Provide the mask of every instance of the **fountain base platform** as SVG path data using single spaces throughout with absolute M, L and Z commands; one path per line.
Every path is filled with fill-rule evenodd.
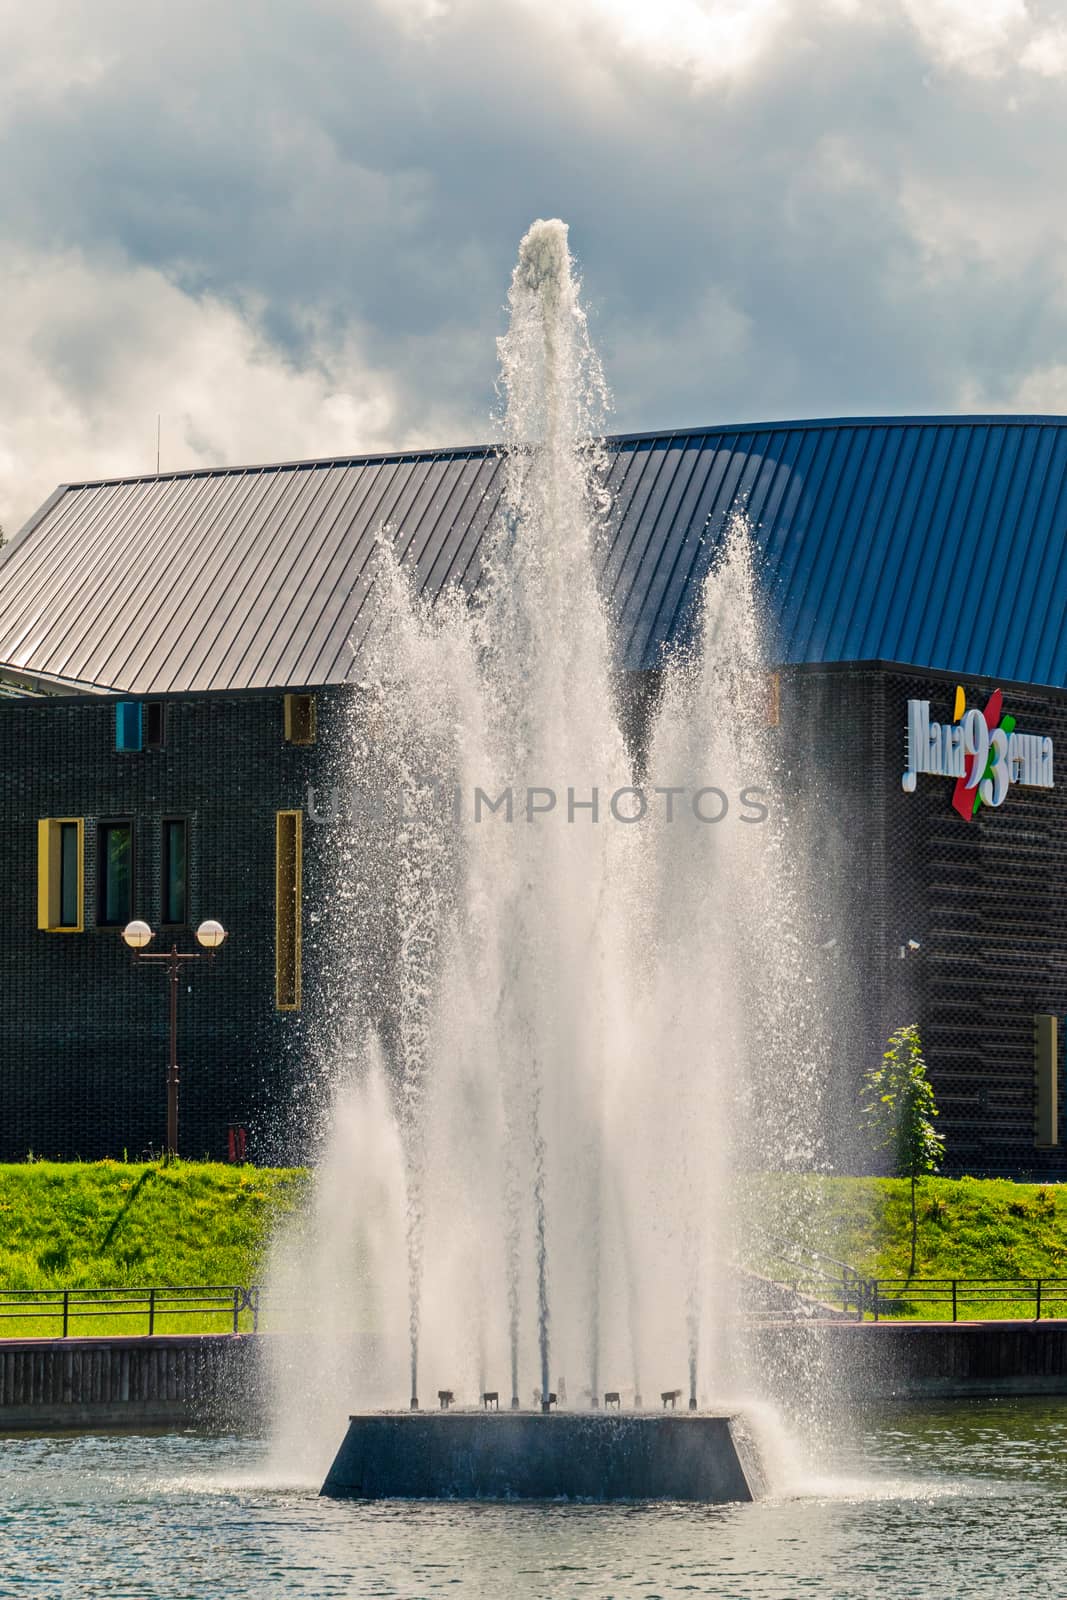
M 692 1413 L 496 1412 L 450 1410 L 432 1413 L 383 1413 L 354 1415 L 320 1493 L 333 1498 L 581 1500 L 590 1501 L 662 1500 L 716 1503 L 751 1501 L 763 1490 L 762 1475 L 754 1447 L 736 1417 Z

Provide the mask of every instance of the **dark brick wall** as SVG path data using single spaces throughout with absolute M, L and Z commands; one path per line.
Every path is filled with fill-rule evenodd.
M 895 672 L 886 679 L 886 717 L 892 736 L 888 751 L 885 814 L 890 965 L 896 973 L 895 1015 L 917 1012 L 947 1140 L 948 1169 L 957 1172 L 1067 1177 L 1067 1152 L 1034 1148 L 1033 1016 L 1040 1011 L 1060 1016 L 1060 1124 L 1064 1128 L 1063 1020 L 1067 1011 L 1067 781 L 1067 694 L 1004 684 L 1004 711 L 1015 714 L 1020 731 L 1052 735 L 1061 766 L 1055 789 L 1012 786 L 1001 808 L 984 807 L 967 823 L 951 807 L 953 780 L 920 774 L 914 794 L 902 791 L 907 698 L 929 698 L 933 717 L 951 722 L 955 680 Z M 964 682 L 968 705 L 983 708 L 996 683 Z M 921 942 L 921 951 L 901 962 L 892 951 L 911 936 Z
M 883 1046 L 887 999 L 885 860 L 881 797 L 885 790 L 886 744 L 883 671 L 869 667 L 793 669 L 781 673 L 779 742 L 785 801 L 793 813 L 794 837 L 809 863 L 808 904 L 813 915 L 811 967 L 825 1000 L 830 1035 L 827 1091 L 823 1109 L 829 1156 L 841 1167 L 864 1171 L 869 1164 L 868 1143 L 860 1124 L 858 1087 L 866 1066 Z
M 165 1129 L 166 981 L 161 970 L 134 969 L 116 930 L 95 927 L 96 820 L 131 815 L 137 826 L 135 912 L 157 927 L 160 913 L 160 822 L 166 815 L 185 815 L 190 824 L 190 923 L 217 915 L 231 933 L 214 965 L 189 968 L 180 993 L 181 1151 L 224 1156 L 229 1125 L 246 1126 L 254 1160 L 306 1152 L 301 1107 L 314 1074 L 315 942 L 324 927 L 333 830 L 304 822 L 304 1010 L 280 1014 L 274 1007 L 274 835 L 276 810 L 302 806 L 308 782 L 325 784 L 344 702 L 337 692 L 318 695 L 319 742 L 311 748 L 289 746 L 283 739 L 283 695 L 274 692 L 169 699 L 166 749 L 122 756 L 114 751 L 114 703 L 85 700 L 0 701 L 0 883 L 0 1159 L 36 1154 L 95 1158 L 160 1148 Z M 810 850 L 818 947 L 812 953 L 832 994 L 833 1046 L 828 1102 L 838 1161 L 860 1167 L 865 1159 L 855 1116 L 860 1078 L 894 1026 L 919 1021 L 948 1141 L 947 1170 L 1067 1177 L 1067 1155 L 1034 1148 L 1032 1018 L 1036 1010 L 1067 1014 L 1067 782 L 1049 792 L 1013 787 L 1002 807 L 965 824 L 950 807 L 952 780 L 920 776 L 915 794 L 902 792 L 907 698 L 920 696 L 950 718 L 954 679 L 869 666 L 795 669 L 783 674 L 779 732 L 787 803 L 795 808 Z M 36 818 L 77 814 L 86 817 L 86 931 L 75 936 L 36 930 Z M 1067 694 L 1004 685 L 1006 704 L 1027 731 L 1051 733 L 1067 763 Z M 967 683 L 969 704 L 982 703 L 993 685 Z M 902 962 L 897 950 L 911 937 L 921 951 Z
M 835 1029 L 835 1101 L 841 1113 L 837 1153 L 845 1165 L 864 1165 L 863 1142 L 851 1113 L 863 1068 L 877 1060 L 890 1031 L 908 1022 L 918 1022 L 947 1142 L 945 1172 L 1067 1179 L 1067 1151 L 1035 1148 L 1033 1018 L 1038 1011 L 1060 1016 L 1060 1125 L 1064 1127 L 1063 1019 L 1067 1013 L 1067 784 L 1061 775 L 1053 791 L 1012 786 L 1003 804 L 965 822 L 950 805 L 955 780 L 920 774 L 915 792 L 904 793 L 907 700 L 929 699 L 935 720 L 951 722 L 956 678 L 890 668 L 797 668 L 783 686 L 782 732 L 799 797 L 820 810 L 826 834 L 813 845 L 819 888 L 843 953 Z M 1052 735 L 1061 764 L 1067 761 L 1067 693 L 999 684 L 1021 730 Z M 967 704 L 983 708 L 995 682 L 966 680 Z M 919 952 L 898 955 L 910 938 L 920 942 Z
M 169 815 L 188 817 L 190 848 L 190 928 L 179 935 L 180 948 L 197 948 L 191 931 L 205 916 L 219 917 L 231 935 L 215 961 L 185 967 L 179 996 L 180 1150 L 191 1156 L 224 1156 L 230 1124 L 248 1127 L 253 1157 L 273 1155 L 287 1143 L 295 1066 L 303 1059 L 307 1014 L 276 1012 L 274 1005 L 274 847 L 276 810 L 300 807 L 320 750 L 285 744 L 281 693 L 169 699 L 164 750 L 116 754 L 113 704 L 86 700 L 0 702 L 0 879 L 5 894 L 0 929 L 0 1157 L 38 1155 L 95 1158 L 159 1149 L 165 1134 L 167 978 L 157 967 L 134 968 L 117 929 L 96 927 L 96 820 L 130 815 L 135 823 L 134 913 L 160 926 L 160 820 Z M 62 815 L 86 817 L 86 928 L 80 935 L 37 930 L 37 818 Z M 314 850 L 306 865 L 305 902 L 318 894 Z M 330 707 L 320 703 L 320 722 L 329 725 Z

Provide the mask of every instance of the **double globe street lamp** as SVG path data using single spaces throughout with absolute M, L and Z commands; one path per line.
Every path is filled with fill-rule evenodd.
M 178 1131 L 178 1094 L 179 1072 L 177 1060 L 177 1003 L 179 972 L 183 964 L 204 959 L 212 959 L 228 934 L 218 920 L 209 919 L 202 922 L 196 930 L 196 940 L 202 948 L 198 951 L 180 952 L 174 944 L 169 951 L 148 952 L 146 948 L 154 936 L 153 929 L 143 920 L 133 920 L 123 929 L 122 938 L 133 953 L 136 962 L 161 962 L 166 964 L 169 977 L 169 1054 L 167 1072 L 167 1113 L 166 1162 L 177 1155 Z

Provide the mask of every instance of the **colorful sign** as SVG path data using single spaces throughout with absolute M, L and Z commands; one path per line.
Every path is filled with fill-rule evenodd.
M 941 724 L 931 719 L 929 701 L 912 699 L 908 701 L 907 766 L 902 781 L 905 792 L 915 792 L 918 773 L 956 778 L 952 805 L 966 821 L 971 819 L 983 804 L 999 808 L 1012 785 L 1053 788 L 1053 742 L 1051 737 L 1020 732 L 1013 715 L 1003 713 L 1003 694 L 995 689 L 984 709 L 967 708 L 964 689 L 957 686 L 953 722 Z

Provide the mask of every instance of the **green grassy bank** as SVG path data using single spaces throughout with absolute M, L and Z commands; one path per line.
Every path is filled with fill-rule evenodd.
M 261 1279 L 272 1226 L 298 1209 L 310 1183 L 307 1171 L 177 1162 L 168 1167 L 156 1164 L 32 1162 L 0 1166 L 0 1291 L 248 1283 Z M 927 1179 L 919 1185 L 917 1275 L 938 1278 L 1067 1278 L 1067 1185 L 1026 1185 L 1003 1180 Z M 873 1278 L 904 1278 L 909 1260 L 909 1187 L 904 1180 L 767 1175 L 750 1178 L 743 1190 L 742 1206 L 771 1236 L 806 1241 Z M 71 1332 L 145 1332 L 144 1316 L 79 1321 Z M 34 1336 L 59 1332 L 54 1322 L 0 1318 L 0 1336 Z M 226 1319 L 163 1318 L 156 1325 L 159 1333 L 224 1327 Z M 980 1308 L 983 1315 L 1028 1315 L 1026 1306 L 990 1302 Z M 902 1300 L 896 1312 L 921 1316 L 950 1314 Z M 1067 1316 L 1067 1301 L 1044 1309 Z M 782 1276 L 769 1261 L 750 1263 Z
M 918 1185 L 916 1277 L 943 1279 L 1067 1278 L 1067 1185 L 1022 1184 L 1004 1180 L 926 1178 Z M 910 1187 L 906 1180 L 775 1175 L 750 1179 L 744 1200 L 767 1232 L 786 1239 L 803 1239 L 872 1278 L 904 1279 L 908 1273 L 910 1253 Z M 960 1306 L 960 1315 L 1033 1315 L 1024 1304 L 990 1298 Z M 929 1317 L 951 1316 L 950 1306 L 925 1306 L 905 1300 L 897 1308 L 898 1314 Z M 1044 1313 L 1067 1316 L 1067 1286 L 1061 1303 L 1045 1298 Z
M 55 1163 L 42 1161 L 0 1166 L 0 1290 L 218 1284 L 247 1285 L 260 1277 L 273 1221 L 292 1212 L 306 1191 L 308 1175 L 299 1169 L 269 1169 L 208 1163 L 130 1164 L 107 1161 L 95 1163 Z M 71 1332 L 146 1332 L 144 1316 L 100 1319 L 79 1318 Z M 30 1337 L 58 1333 L 54 1320 L 0 1318 L 0 1336 Z M 155 1331 L 170 1333 L 223 1328 L 225 1319 L 184 1316 L 159 1319 Z

